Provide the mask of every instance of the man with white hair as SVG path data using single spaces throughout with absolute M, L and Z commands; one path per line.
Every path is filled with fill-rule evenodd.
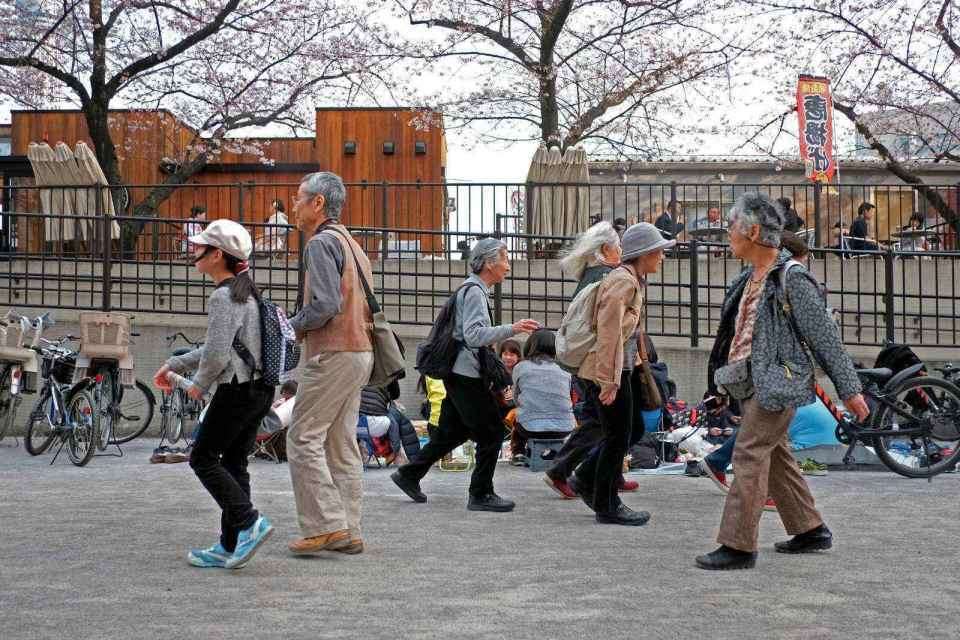
M 540 327 L 539 323 L 531 319 L 520 320 L 512 325 L 492 326 L 488 298 L 491 287 L 503 281 L 511 269 L 505 245 L 500 239 L 483 238 L 472 248 L 470 258 L 471 274 L 456 292 L 453 337 L 462 346 L 457 356 L 451 375 L 444 380 L 446 395 L 442 402 L 438 427 L 424 448 L 391 476 L 395 484 L 415 502 L 426 503 L 427 497 L 420 488 L 420 481 L 438 460 L 468 440 L 476 442 L 475 465 L 469 489 L 468 510 L 502 512 L 514 510 L 514 502 L 500 497 L 494 492 L 493 477 L 504 434 L 504 428 L 498 404 L 482 372 L 480 351 L 520 333 L 530 333 Z
M 372 317 L 360 279 L 373 280 L 369 259 L 339 220 L 346 197 L 345 185 L 337 174 L 320 171 L 303 177 L 293 208 L 298 228 L 310 236 L 304 251 L 305 274 L 302 309 L 290 322 L 303 344 L 305 359 L 297 390 L 292 422 L 287 435 L 287 454 L 302 537 L 290 543 L 289 548 L 293 554 L 306 555 L 327 549 L 355 555 L 363 551 L 360 525 L 362 494 L 362 461 L 356 440 L 361 388 L 368 383 L 373 366 Z

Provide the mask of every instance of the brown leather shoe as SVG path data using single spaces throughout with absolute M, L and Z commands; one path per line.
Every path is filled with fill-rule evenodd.
M 302 538 L 295 540 L 288 545 L 289 550 L 296 555 L 310 555 L 320 551 L 329 550 L 337 550 L 349 546 L 351 543 L 349 531 L 345 529 L 321 535 Z
M 335 549 L 334 551 L 350 555 L 355 555 L 363 553 L 364 549 L 364 544 L 361 538 L 354 539 L 349 539 L 349 545 Z

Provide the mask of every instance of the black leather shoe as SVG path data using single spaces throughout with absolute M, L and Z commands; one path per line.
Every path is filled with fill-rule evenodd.
M 749 569 L 755 566 L 757 554 L 754 552 L 746 552 L 721 545 L 718 549 L 705 555 L 697 556 L 695 560 L 697 567 L 708 570 L 728 570 Z
M 634 511 L 625 505 L 621 503 L 614 512 L 608 513 L 596 513 L 596 522 L 604 524 L 614 524 L 630 526 L 641 526 L 647 523 L 650 518 L 650 514 L 645 511 Z
M 427 497 L 420 489 L 419 482 L 405 478 L 398 469 L 390 476 L 394 483 L 407 495 L 415 502 L 420 503 L 426 503 Z
M 573 492 L 579 496 L 584 503 L 593 511 L 595 511 L 593 504 L 594 489 L 590 488 L 587 488 L 580 484 L 577 479 L 576 474 L 572 474 L 567 480 L 567 484 Z
M 824 525 L 820 526 L 810 531 L 795 536 L 788 541 L 775 543 L 774 547 L 777 552 L 792 554 L 809 553 L 824 550 L 829 550 L 832 546 L 832 534 L 828 528 Z
M 467 507 L 468 510 L 475 511 L 508 512 L 512 511 L 516 505 L 513 501 L 502 498 L 493 492 L 482 496 L 470 496 Z

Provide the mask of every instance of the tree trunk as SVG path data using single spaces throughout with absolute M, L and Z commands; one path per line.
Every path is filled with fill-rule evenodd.
M 96 157 L 110 185 L 122 185 L 122 177 L 119 170 L 119 161 L 114 144 L 110 136 L 109 127 L 109 106 L 107 100 L 98 96 L 94 96 L 84 113 L 91 140 L 93 144 Z
M 541 138 L 547 146 L 556 146 L 560 144 L 561 140 L 559 128 L 559 115 L 557 101 L 557 90 L 555 77 L 542 75 L 540 81 Z

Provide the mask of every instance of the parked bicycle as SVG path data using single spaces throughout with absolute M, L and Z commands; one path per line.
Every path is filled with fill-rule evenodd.
M 0 319 L 0 441 L 10 431 L 24 393 L 35 393 L 36 377 L 39 369 L 37 355 L 29 346 L 36 346 L 36 341 L 39 337 L 39 333 L 35 332 L 34 342 L 25 347 L 24 342 L 32 326 L 30 320 L 11 309 Z
M 836 436 L 841 443 L 849 446 L 843 460 L 846 465 L 853 461 L 853 452 L 858 443 L 872 447 L 883 464 L 896 473 L 911 478 L 929 478 L 955 468 L 960 458 L 960 388 L 944 379 L 918 374 L 924 365 L 917 364 L 896 374 L 889 368 L 861 369 L 856 372 L 863 383 L 865 396 L 872 411 L 866 422 L 859 423 L 840 411 L 832 402 L 821 387 L 817 384 L 817 394 L 838 420 Z
M 150 386 L 133 376 L 133 359 L 129 349 L 131 338 L 141 335 L 130 330 L 130 318 L 120 314 L 108 314 L 93 312 L 83 312 L 80 317 L 81 328 L 84 335 L 79 354 L 76 377 L 92 377 L 95 383 L 92 393 L 98 416 L 99 430 L 98 448 L 103 451 L 111 444 L 117 445 L 131 441 L 144 433 L 152 421 L 156 401 Z
M 177 442 L 187 430 L 187 425 L 196 425 L 206 402 L 190 398 L 181 387 L 175 386 L 171 392 L 161 392 L 160 414 L 161 422 L 160 444 L 166 439 L 170 443 Z M 203 345 L 203 341 L 194 341 L 179 332 L 165 338 L 169 349 L 178 338 L 192 346 L 175 348 L 171 352 L 172 357 L 183 355 Z
M 53 340 L 37 339 L 42 346 L 32 348 L 41 356 L 41 375 L 43 384 L 39 397 L 31 411 L 24 441 L 26 450 L 32 455 L 39 455 L 48 450 L 55 441 L 60 441 L 60 446 L 51 463 L 55 462 L 61 451 L 66 447 L 69 459 L 76 466 L 85 466 L 95 453 L 99 436 L 97 413 L 92 397 L 88 390 L 95 382 L 87 377 L 75 383 L 72 380 L 77 353 L 64 345 L 69 342 L 78 340 L 76 336 L 69 335 Z M 36 322 L 42 323 L 39 317 Z
M 960 367 L 956 366 L 951 363 L 947 363 L 942 367 L 935 367 L 935 370 L 940 373 L 943 378 L 944 379 L 954 384 L 960 383 Z

